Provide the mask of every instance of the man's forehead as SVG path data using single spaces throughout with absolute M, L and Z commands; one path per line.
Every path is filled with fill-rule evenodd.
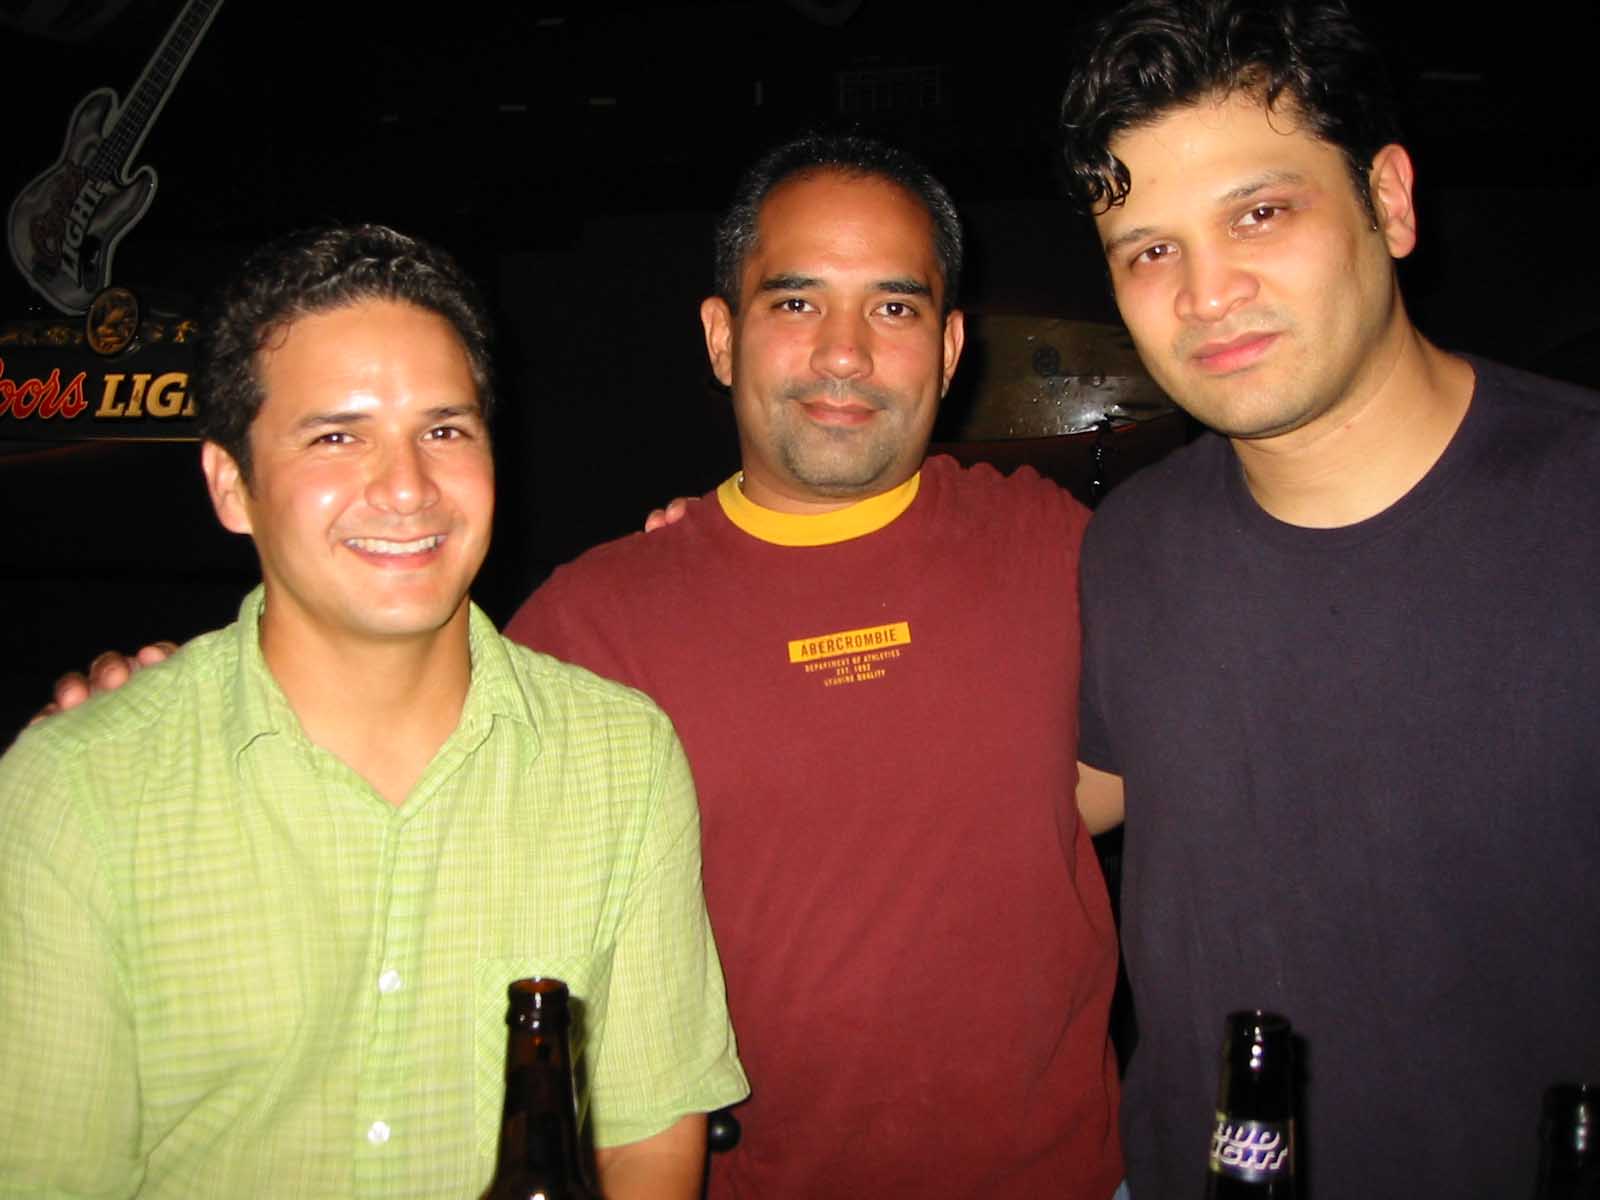
M 373 295 L 287 315 L 264 330 L 251 364 L 261 404 L 257 416 L 270 410 L 278 415 L 323 404 L 326 396 L 337 392 L 342 398 L 337 407 L 350 415 L 377 404 L 379 396 L 390 394 L 397 382 L 462 391 L 446 405 L 453 412 L 482 414 L 485 406 L 466 341 L 448 317 L 424 305 L 400 298 Z
M 257 373 L 290 345 L 302 356 L 321 352 L 336 353 L 351 337 L 395 345 L 397 350 L 410 348 L 419 336 L 440 337 L 447 341 L 452 355 L 458 354 L 475 372 L 471 349 L 458 326 L 441 311 L 406 298 L 379 294 L 358 296 L 315 308 L 287 312 L 260 328 L 253 365 Z
M 1223 205 L 1245 198 L 1265 184 L 1303 182 L 1311 174 L 1325 168 L 1344 173 L 1343 152 L 1317 135 L 1288 99 L 1271 106 L 1256 93 L 1236 92 L 1164 110 L 1152 119 L 1123 131 L 1110 141 L 1110 150 L 1128 171 L 1128 191 L 1124 201 L 1095 214 L 1101 230 L 1128 223 L 1130 209 L 1137 209 L 1153 187 L 1186 204 Z
M 789 176 L 770 190 L 758 210 L 755 236 L 744 262 L 744 287 L 748 292 L 778 274 L 810 276 L 843 271 L 880 272 L 886 280 L 912 280 L 933 291 L 941 287 L 933 218 L 919 198 L 901 184 L 883 176 L 824 169 Z

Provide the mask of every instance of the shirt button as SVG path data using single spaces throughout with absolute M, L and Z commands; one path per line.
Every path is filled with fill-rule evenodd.
M 401 975 L 395 969 L 387 969 L 381 973 L 378 979 L 378 987 L 381 993 L 385 995 L 392 994 L 400 989 L 402 985 Z
M 386 1122 L 379 1120 L 372 1124 L 367 1132 L 367 1139 L 374 1145 L 381 1145 L 387 1142 L 391 1135 L 391 1131 Z

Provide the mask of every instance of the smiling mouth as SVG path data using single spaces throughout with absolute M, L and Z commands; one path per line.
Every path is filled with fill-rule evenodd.
M 445 535 L 438 534 L 424 537 L 411 541 L 402 542 L 375 538 L 357 538 L 347 539 L 345 543 L 350 548 L 366 553 L 379 555 L 400 556 L 424 553 L 436 548 L 445 541 Z

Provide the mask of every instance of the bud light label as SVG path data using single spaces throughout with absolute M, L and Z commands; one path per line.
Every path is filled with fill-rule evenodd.
M 1216 1116 L 1209 1159 L 1209 1169 L 1218 1175 L 1250 1183 L 1267 1183 L 1293 1175 L 1293 1123 L 1233 1119 L 1220 1112 Z

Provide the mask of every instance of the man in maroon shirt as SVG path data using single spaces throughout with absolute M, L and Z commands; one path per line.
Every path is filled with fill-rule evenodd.
M 867 140 L 810 138 L 777 149 L 748 173 L 719 229 L 717 293 L 701 306 L 710 363 L 733 397 L 742 469 L 669 528 L 600 546 L 557 571 L 509 623 L 509 636 L 647 691 L 672 717 L 691 759 L 701 800 L 706 890 L 753 1097 L 740 1111 L 745 1142 L 713 1163 L 712 1197 L 1111 1196 L 1121 1180 L 1116 1071 L 1106 1032 L 1117 950 L 1104 884 L 1073 800 L 1078 649 L 1075 570 L 1086 511 L 1030 470 L 1011 478 L 924 456 L 936 410 L 962 351 L 963 318 L 952 302 L 960 271 L 961 229 L 944 188 L 908 157 Z

